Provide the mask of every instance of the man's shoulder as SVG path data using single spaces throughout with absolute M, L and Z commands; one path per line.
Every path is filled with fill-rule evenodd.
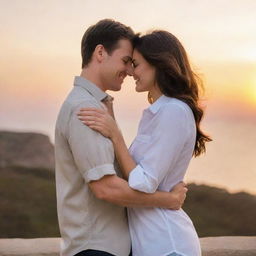
M 84 88 L 77 87 L 75 86 L 68 95 L 64 103 L 66 102 L 67 103 L 71 106 L 76 106 L 84 102 L 90 105 L 90 104 L 97 103 L 96 99 L 86 90 L 82 89 Z
M 99 102 L 87 91 L 79 88 L 80 87 L 76 87 L 72 89 L 63 103 L 62 108 L 66 109 L 70 113 L 77 109 L 81 107 L 94 107 L 98 108 L 101 107 Z
M 83 90 L 84 91 L 74 90 L 74 88 L 73 88 L 64 101 L 62 105 L 58 114 L 56 125 L 57 123 L 57 127 L 61 122 L 61 124 L 69 122 L 70 119 L 72 115 L 73 114 L 81 108 L 89 108 L 87 107 L 101 108 L 101 106 L 99 102 L 88 92 Z

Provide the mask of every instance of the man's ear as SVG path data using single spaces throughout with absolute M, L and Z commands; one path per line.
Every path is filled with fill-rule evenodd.
M 100 44 L 95 47 L 94 55 L 96 58 L 98 62 L 102 62 L 106 56 L 107 53 L 103 45 Z

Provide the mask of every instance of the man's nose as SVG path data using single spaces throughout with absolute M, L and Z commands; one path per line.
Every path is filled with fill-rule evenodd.
M 133 69 L 132 65 L 129 65 L 126 70 L 127 75 L 132 76 L 133 76 Z

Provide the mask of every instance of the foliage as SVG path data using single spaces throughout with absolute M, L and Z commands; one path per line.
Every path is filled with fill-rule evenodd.
M 54 237 L 59 236 L 58 225 L 57 223 L 55 187 L 54 174 L 51 170 L 39 169 L 31 169 L 16 167 L 10 168 L 0 169 L 0 220 L 1 218 L 0 227 L 0 238 L 12 238 L 17 237 L 22 238 L 45 237 Z
M 247 236 L 256 235 L 256 196 L 243 192 L 232 194 L 229 193 L 225 190 L 209 186 L 190 184 L 188 195 L 183 208 L 191 218 L 195 226 L 200 237 L 211 236 Z
M 1 177 L 0 182 L 0 238 L 12 238 L 16 237 L 23 238 L 48 237 L 55 237 L 59 236 L 56 208 L 56 197 L 54 175 L 53 170 L 39 169 L 30 169 L 15 166 L 17 167 L 1 168 L 0 173 Z M 203 185 L 190 184 L 188 195 L 183 208 L 193 221 L 198 233 L 200 237 L 213 236 L 256 235 L 256 220 L 254 216 L 256 216 L 256 196 L 241 192 L 242 193 L 231 194 L 224 190 Z

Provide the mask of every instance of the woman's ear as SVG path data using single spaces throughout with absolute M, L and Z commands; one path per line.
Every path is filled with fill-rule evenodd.
M 94 55 L 96 58 L 98 62 L 102 62 L 104 59 L 106 55 L 106 51 L 103 45 L 100 44 L 96 46 L 94 51 Z

